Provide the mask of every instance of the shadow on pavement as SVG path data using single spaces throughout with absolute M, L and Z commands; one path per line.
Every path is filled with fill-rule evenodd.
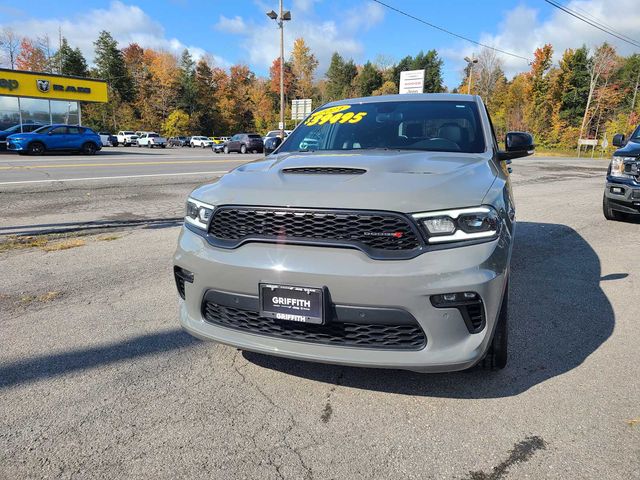
M 462 398 L 495 398 L 516 395 L 540 383 L 578 367 L 612 335 L 615 319 L 611 305 L 600 287 L 600 280 L 611 281 L 626 277 L 626 273 L 612 274 L 602 278 L 599 258 L 594 250 L 576 231 L 566 225 L 518 222 L 512 261 L 510 288 L 510 354 L 508 367 L 500 372 L 486 372 L 479 370 L 446 374 L 419 374 L 405 371 L 357 368 L 318 364 L 291 360 L 248 352 L 243 352 L 246 359 L 260 366 L 280 371 L 287 374 L 324 382 L 356 388 L 409 395 Z
M 174 329 L 169 331 L 139 336 L 120 342 L 79 350 L 35 357 L 12 363 L 0 364 L 0 389 L 54 377 L 80 370 L 88 369 L 112 363 L 158 354 L 191 346 L 201 342 L 180 329 Z

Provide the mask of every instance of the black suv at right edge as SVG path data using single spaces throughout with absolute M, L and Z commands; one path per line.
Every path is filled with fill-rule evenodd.
M 626 142 L 624 134 L 616 134 L 613 138 L 613 145 L 620 148 L 614 152 L 613 157 L 607 172 L 606 185 L 603 198 L 603 212 L 606 220 L 621 220 L 628 214 L 640 214 L 640 124 Z

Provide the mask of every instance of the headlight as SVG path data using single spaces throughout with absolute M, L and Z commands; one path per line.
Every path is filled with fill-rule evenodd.
M 501 223 L 500 217 L 494 208 L 489 206 L 476 207 L 443 211 L 418 213 L 412 216 L 423 224 L 429 235 L 428 242 L 432 244 L 438 243 L 477 240 L 489 240 L 495 238 L 499 235 Z
M 186 209 L 185 222 L 186 222 L 200 229 L 205 230 L 207 229 L 208 223 L 215 207 L 196 200 L 189 197 L 186 204 Z
M 637 158 L 633 157 L 629 157 L 613 156 L 611 164 L 611 171 L 610 175 L 614 177 L 633 177 L 629 173 L 625 173 L 625 162 L 635 162 Z

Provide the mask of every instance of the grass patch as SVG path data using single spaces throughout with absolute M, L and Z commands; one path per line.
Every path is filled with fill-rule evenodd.
M 57 242 L 53 243 L 48 243 L 40 247 L 43 250 L 47 252 L 57 251 L 69 249 L 79 247 L 86 245 L 86 242 L 82 239 L 68 239 Z
M 48 239 L 44 237 L 34 236 L 26 236 L 22 237 L 9 237 L 6 241 L 0 242 L 0 252 L 25 249 L 31 248 L 44 247 L 48 243 Z
M 108 236 L 99 237 L 98 240 L 101 241 L 113 241 L 118 239 L 122 237 L 119 235 L 106 235 Z
M 627 422 L 628 425 L 633 427 L 634 426 L 640 425 L 640 417 L 639 417 L 627 420 Z
M 61 296 L 61 292 L 55 291 L 50 291 L 43 294 L 37 295 L 23 295 L 20 299 L 20 303 L 24 305 L 28 305 L 34 303 L 48 303 Z

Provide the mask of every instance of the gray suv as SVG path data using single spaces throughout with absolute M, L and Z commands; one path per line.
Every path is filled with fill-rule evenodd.
M 486 107 L 478 96 L 445 94 L 407 94 L 352 99 L 331 103 L 316 110 L 283 141 L 269 146 L 266 158 L 239 166 L 216 182 L 195 189 L 187 200 L 185 221 L 174 258 L 174 274 L 180 298 L 180 323 L 191 334 L 246 350 L 304 360 L 357 366 L 405 369 L 424 372 L 464 370 L 480 363 L 492 370 L 506 366 L 508 283 L 515 214 L 507 164 L 513 159 L 533 153 L 532 135 L 519 131 L 506 134 L 506 149 L 499 149 Z

